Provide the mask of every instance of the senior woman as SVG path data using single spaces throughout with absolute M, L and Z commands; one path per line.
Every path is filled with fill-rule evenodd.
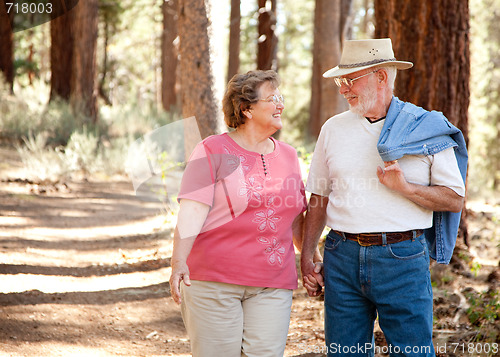
M 182 316 L 190 339 L 193 356 L 235 357 L 240 356 L 283 357 L 288 331 L 292 300 L 292 289 L 297 288 L 297 277 L 293 242 L 297 247 L 301 247 L 303 215 L 306 203 L 296 150 L 270 136 L 282 127 L 283 98 L 278 89 L 279 81 L 275 71 L 251 71 L 245 74 L 237 74 L 230 81 L 223 99 L 223 108 L 226 125 L 236 130 L 219 135 L 210 136 L 197 145 L 192 154 L 183 177 L 179 196 L 180 208 L 174 239 L 170 285 L 172 298 L 181 305 Z

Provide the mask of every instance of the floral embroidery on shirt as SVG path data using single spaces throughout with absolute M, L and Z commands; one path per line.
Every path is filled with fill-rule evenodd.
M 250 170 L 250 166 L 251 165 L 247 164 L 247 158 L 245 156 L 241 155 L 238 156 L 242 169 L 246 172 Z
M 273 194 L 271 194 L 267 199 L 267 207 L 269 207 L 274 205 L 274 202 L 277 196 Z
M 263 186 L 258 182 L 256 182 L 254 177 L 249 177 L 248 182 L 240 181 L 243 187 L 242 186 L 239 190 L 239 195 L 242 196 L 247 195 L 247 201 L 250 201 L 252 197 L 259 201 L 260 202 L 262 201 L 262 197 L 260 193 L 257 191 L 261 191 L 263 190 Z
M 259 211 L 255 213 L 255 217 L 252 222 L 258 223 L 258 230 L 261 232 L 265 231 L 268 228 L 273 231 L 277 231 L 277 226 L 276 222 L 280 221 L 282 217 L 274 216 L 276 212 L 273 208 L 266 208 L 265 210 Z
M 273 265 L 277 263 L 282 266 L 283 260 L 283 256 L 285 253 L 285 248 L 281 246 L 281 244 L 277 240 L 275 236 L 270 239 L 264 237 L 260 237 L 256 239 L 261 243 L 267 245 L 264 251 L 268 255 L 267 259 L 270 264 Z
M 240 166 L 242 170 L 246 172 L 250 170 L 250 166 L 247 162 L 247 158 L 245 156 L 241 155 L 237 155 L 231 152 L 229 148 L 227 146 L 223 145 L 223 149 L 225 153 L 226 154 L 232 156 L 228 159 L 227 163 L 230 167 L 234 166 L 233 170 L 236 170 Z
M 226 146 L 223 146 L 224 150 L 226 159 L 226 164 L 229 172 L 233 172 L 239 168 L 241 163 L 239 158 L 236 155 L 232 154 Z

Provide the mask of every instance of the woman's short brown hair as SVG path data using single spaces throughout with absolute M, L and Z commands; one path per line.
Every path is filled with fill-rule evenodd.
M 279 85 L 280 81 L 276 72 L 272 70 L 256 70 L 241 74 L 237 74 L 232 77 L 228 84 L 222 101 L 225 124 L 231 128 L 236 128 L 245 123 L 246 117 L 243 112 L 249 109 L 251 105 L 255 103 L 260 99 L 258 91 L 262 84 L 268 82 L 276 89 Z

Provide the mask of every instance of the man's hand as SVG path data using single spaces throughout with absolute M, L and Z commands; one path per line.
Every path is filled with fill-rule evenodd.
M 409 192 L 411 189 L 409 184 L 405 178 L 404 174 L 397 160 L 385 162 L 384 163 L 385 168 L 377 167 L 377 175 L 381 183 L 390 189 L 396 191 L 400 193 Z
M 324 285 L 322 271 L 323 265 L 321 262 L 322 258 L 318 248 L 318 243 L 326 223 L 326 214 L 329 198 L 326 196 L 322 196 L 315 194 L 311 194 L 306 215 L 304 226 L 304 236 L 301 254 L 301 268 L 303 279 L 303 285 L 307 290 L 309 296 L 319 296 Z
M 390 189 L 397 192 L 411 201 L 429 210 L 439 212 L 447 211 L 452 212 L 460 212 L 463 208 L 464 202 L 464 198 L 448 187 L 435 185 L 427 186 L 411 183 L 407 181 L 401 168 L 396 160 L 383 163 L 386 168 L 377 167 L 377 175 L 381 183 Z
M 324 285 L 323 272 L 323 263 L 321 262 L 314 263 L 310 262 L 302 262 L 301 266 L 303 281 L 303 285 L 306 289 L 310 297 L 320 296 L 321 292 Z

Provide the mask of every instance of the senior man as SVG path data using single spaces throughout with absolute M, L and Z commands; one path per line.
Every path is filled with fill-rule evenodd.
M 433 306 L 429 267 L 429 256 L 441 263 L 449 263 L 454 247 L 464 200 L 467 153 L 462 133 L 439 112 L 430 112 L 393 96 L 396 71 L 412 68 L 413 63 L 395 60 L 390 38 L 346 41 L 340 64 L 322 75 L 327 78 L 332 77 L 349 104 L 349 110 L 331 118 L 323 125 L 313 156 L 306 188 L 311 194 L 306 220 L 301 263 L 304 285 L 311 296 L 318 295 L 323 285 L 325 289 L 325 336 L 328 355 L 373 356 L 375 349 L 373 331 L 376 317 L 385 335 L 391 356 L 435 356 L 432 340 Z M 313 263 L 313 255 L 325 225 L 331 229 L 326 237 L 323 266 Z

